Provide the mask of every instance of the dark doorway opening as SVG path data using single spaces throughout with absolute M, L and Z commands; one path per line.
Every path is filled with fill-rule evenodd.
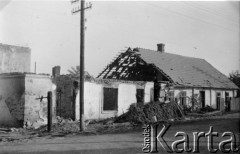
M 144 105 L 144 89 L 137 89 L 137 95 L 136 93 L 137 102 L 138 107 L 139 106 Z
M 229 93 L 227 92 L 225 92 L 225 111 L 230 111 L 231 98 L 229 97 Z
M 159 101 L 159 94 L 161 87 L 160 88 L 160 84 L 159 81 L 158 83 L 156 79 L 154 82 L 154 101 Z
M 217 110 L 220 110 L 220 106 L 221 98 L 221 93 L 217 93 L 216 96 L 217 94 L 216 99 L 216 106 Z
M 200 99 L 202 104 L 202 108 L 205 107 L 205 91 L 200 91 Z

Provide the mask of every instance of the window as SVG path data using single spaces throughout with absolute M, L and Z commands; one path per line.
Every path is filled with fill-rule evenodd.
M 184 91 L 180 93 L 180 105 L 185 106 L 186 106 L 186 91 L 185 93 Z
M 115 110 L 115 112 L 118 108 L 118 89 L 116 88 L 104 88 L 103 91 L 104 89 L 103 94 L 104 92 L 103 97 L 104 97 L 103 100 L 103 110 L 106 111 L 111 111 Z
M 168 100 L 170 101 L 174 101 L 174 91 L 169 91 L 168 94 Z

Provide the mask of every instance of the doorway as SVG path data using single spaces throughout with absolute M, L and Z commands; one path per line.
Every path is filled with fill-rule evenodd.
M 137 92 L 136 96 L 137 102 L 138 107 L 139 106 L 143 106 L 144 104 L 144 89 L 137 89 L 136 93 Z
M 225 111 L 228 111 L 226 112 L 230 111 L 230 110 L 231 106 L 230 108 L 231 100 L 231 99 L 229 95 L 229 92 L 225 92 Z
M 205 107 L 205 91 L 200 91 L 200 100 L 202 104 L 202 108 Z
M 216 100 L 216 105 L 217 107 L 216 106 L 217 110 L 220 110 L 220 106 L 221 98 L 221 93 L 217 92 L 216 95 L 217 95 Z

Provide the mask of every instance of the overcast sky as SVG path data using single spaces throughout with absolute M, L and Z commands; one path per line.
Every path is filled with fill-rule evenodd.
M 191 1 L 179 2 L 164 2 L 155 1 L 149 2 L 145 1 L 137 2 L 111 1 L 105 2 L 91 1 L 93 5 L 92 9 L 85 12 L 87 20 L 86 25 L 85 56 L 85 67 L 88 72 L 96 77 L 112 59 L 118 55 L 118 52 L 123 52 L 128 47 L 139 47 L 156 50 L 157 48 L 156 43 L 164 43 L 166 52 L 205 59 L 216 68 L 227 75 L 234 70 L 239 70 L 240 66 L 240 49 L 239 45 L 240 37 L 240 15 L 239 2 L 195 2 Z M 34 62 L 37 61 L 37 73 L 51 73 L 52 67 L 57 65 L 61 66 L 62 73 L 66 73 L 71 66 L 79 65 L 80 23 L 80 14 L 72 15 L 71 11 L 73 7 L 69 1 L 61 1 L 13 0 L 9 1 L 0 1 L 0 43 L 25 46 L 30 47 L 32 52 L 32 71 L 34 71 Z

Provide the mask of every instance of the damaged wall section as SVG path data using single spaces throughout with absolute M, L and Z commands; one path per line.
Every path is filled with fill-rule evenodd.
M 131 104 L 137 103 L 137 90 L 142 89 L 143 93 L 143 103 L 147 103 L 153 100 L 153 82 L 147 82 L 129 81 L 106 79 L 85 80 L 84 87 L 85 88 L 84 95 L 84 109 L 85 119 L 102 119 L 117 116 L 122 114 L 126 112 Z M 75 85 L 77 82 L 68 75 L 61 75 L 53 79 L 57 87 L 57 115 L 66 118 L 70 118 L 74 120 L 79 120 L 79 95 L 78 86 Z
M 57 86 L 56 93 L 56 114 L 61 117 L 65 118 L 69 118 L 74 119 L 75 115 L 74 110 L 75 107 L 74 103 L 76 93 L 75 95 L 74 92 L 74 81 L 70 76 L 66 75 L 60 75 L 62 76 L 57 76 L 54 78 L 54 82 Z
M 11 45 L 1 44 L 0 42 L 0 73 L 19 72 L 30 72 L 31 60 L 31 52 L 30 48 L 26 47 L 15 46 Z
M 35 98 L 37 98 L 42 96 L 46 97 L 48 91 L 52 91 L 52 87 L 53 85 L 50 76 L 48 75 L 31 74 L 25 73 L 7 73 L 3 74 L 0 74 L 0 126 L 17 127 L 24 127 L 22 126 L 31 127 L 29 126 L 37 127 L 43 124 L 47 124 L 47 100 L 45 99 L 41 102 Z M 53 92 L 53 111 L 55 111 L 55 107 L 54 94 L 56 92 Z M 55 114 L 53 112 L 53 117 Z
M 56 116 L 56 103 L 54 87 L 50 76 L 48 75 L 29 74 L 25 74 L 25 98 L 24 119 L 24 125 L 25 127 L 29 127 L 33 126 L 35 128 L 39 127 L 39 126 L 47 124 L 47 109 L 48 105 L 47 103 L 47 99 L 43 99 L 41 102 L 39 99 L 35 99 L 40 97 L 42 96 L 46 98 L 48 90 L 53 92 L 52 104 L 52 108 L 53 114 L 52 112 L 53 120 Z
M 131 104 L 137 104 L 137 89 L 142 89 L 144 92 L 143 97 L 144 95 L 144 101 L 143 103 L 145 104 L 153 100 L 153 97 L 151 97 L 153 90 L 153 83 L 151 82 L 131 82 L 116 80 L 99 80 L 97 83 L 95 82 L 86 81 L 85 83 L 84 104 L 85 102 L 84 109 L 84 115 L 86 120 L 93 119 L 102 119 L 112 117 L 119 116 L 127 112 Z M 106 101 L 106 97 L 108 100 L 110 97 L 115 98 L 112 100 L 116 100 L 116 105 L 111 102 L 111 106 L 112 105 L 117 106 L 111 110 L 105 110 L 103 106 L 107 104 L 105 103 L 110 103 L 109 101 Z M 79 91 L 76 100 L 76 119 L 79 119 Z M 116 91 L 116 95 L 115 93 L 104 94 L 105 92 L 105 88 L 110 89 L 110 91 Z

